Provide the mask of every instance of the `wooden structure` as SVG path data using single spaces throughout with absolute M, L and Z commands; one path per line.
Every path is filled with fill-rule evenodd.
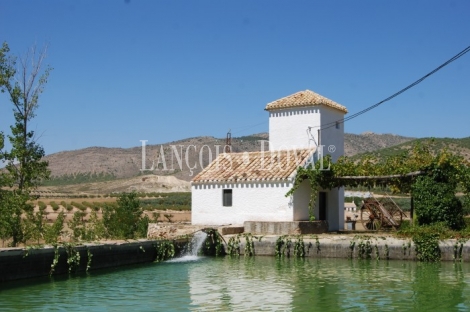
M 364 229 L 376 231 L 384 228 L 397 230 L 400 226 L 404 217 L 407 217 L 401 208 L 387 195 L 378 199 L 374 197 L 372 197 L 365 199 L 362 206 L 360 215 L 362 224 Z

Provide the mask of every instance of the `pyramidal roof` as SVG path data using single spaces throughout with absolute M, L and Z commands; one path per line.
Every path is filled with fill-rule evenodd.
M 289 108 L 300 107 L 306 107 L 311 106 L 324 105 L 335 109 L 340 111 L 344 113 L 348 112 L 345 107 L 333 101 L 314 92 L 309 90 L 304 90 L 306 91 L 301 91 L 277 100 L 267 104 L 265 110 L 269 111 L 273 110 Z

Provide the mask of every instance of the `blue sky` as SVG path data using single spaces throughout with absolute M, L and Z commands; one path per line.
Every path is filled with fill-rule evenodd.
M 12 52 L 20 56 L 33 44 L 49 44 L 47 63 L 54 67 L 32 126 L 47 154 L 92 146 L 121 147 L 139 146 L 142 139 L 154 144 L 203 135 L 221 137 L 231 128 L 234 137 L 268 131 L 268 116 L 264 109 L 267 103 L 301 90 L 310 89 L 347 107 L 351 115 L 380 101 L 427 73 L 469 45 L 470 1 L 282 1 L 272 0 L 200 1 L 118 0 L 108 1 L 0 0 L 0 41 L 7 41 Z M 470 52 L 414 88 L 391 101 L 345 124 L 346 132 L 357 133 L 368 131 L 418 137 L 469 137 L 470 95 Z M 0 94 L 0 130 L 7 134 L 12 121 L 11 105 L 5 94 Z

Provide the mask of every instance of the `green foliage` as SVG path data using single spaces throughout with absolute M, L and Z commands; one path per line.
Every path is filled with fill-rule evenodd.
M 146 227 L 144 236 L 144 228 L 148 223 L 149 220 L 147 216 L 142 217 L 143 212 L 140 203 L 140 201 L 137 197 L 136 192 L 132 193 L 127 193 L 121 194 L 117 201 L 116 205 L 110 205 L 108 204 L 103 207 L 103 223 L 107 231 L 109 237 L 124 239 L 130 239 L 138 237 L 146 236 Z
M 156 257 L 155 262 L 159 262 L 167 260 L 173 258 L 175 255 L 175 248 L 174 243 L 167 240 L 163 240 L 158 242 L 155 246 L 156 250 Z
M 91 267 L 92 259 L 93 255 L 89 249 L 87 249 L 87 261 L 86 272 L 88 272 L 88 271 Z
M 251 233 L 246 233 L 245 235 L 244 233 L 245 239 L 245 244 L 244 255 L 245 257 L 249 257 L 254 256 L 254 246 L 253 237 Z
M 145 198 L 141 200 L 142 206 L 144 210 L 165 210 L 188 211 L 191 209 L 191 192 L 180 192 L 178 193 L 153 193 L 145 194 L 149 197 L 154 197 L 152 198 Z
M 80 254 L 73 244 L 64 243 L 64 245 L 67 255 L 68 273 L 73 273 L 79 268 L 80 264 Z
M 47 225 L 47 223 L 44 227 L 44 233 L 43 237 L 46 244 L 57 244 L 58 240 L 62 233 L 65 219 L 65 212 L 61 211 L 52 225 Z
M 275 244 L 275 255 L 276 257 L 281 258 L 285 256 L 290 257 L 290 249 L 292 246 L 292 241 L 289 237 L 288 235 L 283 235 L 278 237 Z
M 146 215 L 144 215 L 137 221 L 135 233 L 135 237 L 141 238 L 145 238 L 147 237 L 148 225 L 150 222 L 150 220 L 148 216 Z
M 371 258 L 372 250 L 372 246 L 369 238 L 364 240 L 360 240 L 358 244 L 358 257 L 362 259 L 369 259 Z
M 69 228 L 72 232 L 72 237 L 75 241 L 79 241 L 85 238 L 86 236 L 86 228 L 84 218 L 87 214 L 81 211 L 76 211 L 73 216 L 72 220 L 68 221 L 68 226 Z
M 306 254 L 305 249 L 305 244 L 301 235 L 299 235 L 298 237 L 297 235 L 297 239 L 294 243 L 294 247 L 293 245 L 294 251 L 294 257 L 305 257 Z
M 73 201 L 71 203 L 72 206 L 77 208 L 82 211 L 85 211 L 87 207 L 84 205 L 80 203 Z
M 82 235 L 82 239 L 86 241 L 92 241 L 101 239 L 106 237 L 106 229 L 103 224 L 102 220 L 99 220 L 96 212 L 92 210 L 89 221 L 85 224 L 84 232 L 83 230 Z
M 217 230 L 212 228 L 209 228 L 204 230 L 207 235 L 207 237 L 204 244 L 205 246 L 202 251 L 204 255 L 213 256 L 217 256 L 226 254 L 225 253 L 224 247 L 223 245 L 221 236 Z
M 15 247 L 20 243 L 24 243 L 27 238 L 25 234 L 26 230 L 23 226 L 23 222 L 21 216 L 25 209 L 31 210 L 31 207 L 27 203 L 29 197 L 23 193 L 20 193 L 15 190 L 9 191 L 0 189 L 0 237 L 4 240 L 11 238 L 11 246 Z
M 439 240 L 439 235 L 435 233 L 431 233 L 421 232 L 414 236 L 413 240 L 415 247 L 416 254 L 418 261 L 425 262 L 435 262 L 440 261 L 441 255 L 441 251 L 438 244 Z
M 291 196 L 306 179 L 312 191 L 309 206 L 310 215 L 312 216 L 317 194 L 320 189 L 331 189 L 339 187 L 349 187 L 353 188 L 359 186 L 368 187 L 387 186 L 392 192 L 405 193 L 410 193 L 415 180 L 414 176 L 408 173 L 414 173 L 431 179 L 437 183 L 447 184 L 446 192 L 452 196 L 444 196 L 444 191 L 440 191 L 438 196 L 443 197 L 444 203 L 440 206 L 445 208 L 441 214 L 446 216 L 440 218 L 430 217 L 431 222 L 443 220 L 447 222 L 454 228 L 459 228 L 463 226 L 461 220 L 463 211 L 454 195 L 458 187 L 465 194 L 463 198 L 464 206 L 470 207 L 470 167 L 468 163 L 462 156 L 453 154 L 445 149 L 434 154 L 430 151 L 430 144 L 417 144 L 410 150 L 385 158 L 379 158 L 372 155 L 367 155 L 358 160 L 353 160 L 347 157 L 340 157 L 336 163 L 331 163 L 329 155 L 324 157 L 313 165 L 298 168 L 293 187 L 285 196 Z M 421 196 L 428 196 L 431 192 L 427 192 Z M 420 217 L 428 218 L 421 213 Z M 434 198 L 430 202 L 435 203 Z M 431 211 L 425 210 L 425 214 Z M 444 186 L 439 189 L 444 190 Z
M 115 175 L 104 173 L 77 173 L 75 174 L 66 175 L 60 176 L 56 176 L 52 177 L 48 180 L 42 181 L 41 185 L 46 186 L 59 186 L 80 184 L 87 183 L 99 182 L 112 181 L 117 179 Z
M 404 150 L 408 150 L 412 148 L 417 145 L 428 145 L 431 153 L 435 155 L 440 151 L 451 148 L 454 150 L 470 149 L 470 136 L 465 138 L 456 139 L 452 138 L 421 138 L 378 150 L 379 151 L 369 152 L 365 153 L 356 155 L 351 158 L 354 160 L 360 159 L 366 156 L 370 156 L 378 158 L 391 157 L 397 156 L 402 154 Z
M 42 211 L 46 209 L 47 207 L 47 206 L 44 202 L 40 201 L 38 201 L 38 206 L 39 210 L 43 210 Z
M 51 269 L 49 273 L 49 276 L 52 276 L 58 263 L 60 255 L 59 252 L 58 246 L 56 245 L 54 245 L 54 256 L 53 261 L 51 265 Z
M 56 202 L 52 201 L 48 204 L 50 204 L 53 210 L 53 211 L 57 211 L 59 208 L 59 206 Z
M 227 245 L 227 254 L 231 256 L 239 256 L 240 254 L 240 234 L 238 234 L 238 235 L 230 237 L 228 242 Z
M 30 131 L 28 127 L 30 122 L 35 116 L 35 112 L 38 107 L 39 96 L 43 91 L 51 68 L 47 68 L 41 73 L 41 69 L 42 61 L 45 56 L 45 51 L 40 54 L 36 61 L 34 53 L 21 60 L 18 74 L 15 66 L 16 62 L 16 58 L 5 59 L 5 57 L 0 57 L 0 76 L 2 77 L 0 88 L 7 92 L 13 105 L 13 112 L 15 123 L 10 128 L 12 133 L 8 136 L 11 146 L 10 151 L 3 151 L 3 157 L 6 162 L 7 178 L 9 186 L 16 186 L 20 192 L 26 190 L 33 189 L 43 180 L 47 179 L 51 173 L 47 170 L 48 163 L 42 159 L 45 155 L 43 148 L 34 141 L 34 131 Z
M 454 195 L 455 190 L 455 186 L 448 182 L 443 181 L 439 182 L 434 178 L 427 176 L 421 176 L 423 177 L 418 177 L 416 182 L 413 186 L 414 205 L 417 219 L 419 225 L 427 225 L 435 223 L 442 222 L 450 228 L 455 230 L 459 230 L 463 228 L 465 224 L 464 221 L 462 202 Z
M 3 239 L 12 238 L 11 246 L 16 246 L 20 243 L 24 243 L 29 239 L 39 239 L 43 234 L 44 210 L 41 204 L 39 214 L 34 214 L 28 202 L 31 198 L 29 191 L 35 188 L 43 180 L 49 178 L 48 162 L 43 160 L 45 153 L 42 147 L 34 141 L 34 131 L 29 131 L 29 123 L 35 117 L 35 113 L 38 106 L 39 95 L 43 92 L 51 68 L 41 71 L 42 62 L 45 56 L 45 51 L 36 56 L 34 52 L 29 54 L 17 64 L 15 57 L 9 55 L 10 50 L 7 43 L 3 43 L 0 49 L 0 91 L 7 93 L 12 104 L 14 123 L 10 128 L 12 133 L 7 136 L 11 146 L 10 150 L 5 150 L 4 142 L 5 138 L 4 134 L 0 132 L 0 160 L 6 164 L 4 169 L 0 170 L 0 235 Z M 22 220 L 22 214 L 26 214 L 26 219 Z
M 463 260 L 462 253 L 463 255 L 463 245 L 469 240 L 466 238 L 460 238 L 456 240 L 454 246 L 454 253 L 453 257 L 454 261 L 458 261 L 462 262 Z

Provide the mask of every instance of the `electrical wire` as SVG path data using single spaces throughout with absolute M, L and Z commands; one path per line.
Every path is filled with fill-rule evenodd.
M 338 124 L 344 123 L 353 119 L 373 109 L 405 92 L 423 81 L 443 68 L 456 60 L 464 55 L 470 51 L 470 45 L 460 52 L 439 66 L 433 70 L 412 83 L 395 93 L 381 101 L 360 111 L 345 118 L 337 120 L 336 121 L 324 124 L 319 127 L 317 126 L 311 128 L 320 128 L 320 130 L 324 130 L 329 128 L 334 127 Z M 242 126 L 233 128 L 238 130 L 233 133 L 239 133 L 258 126 L 268 122 L 263 122 L 252 125 Z
M 344 123 L 361 115 L 369 111 L 394 98 L 420 83 L 438 71 L 456 60 L 464 55 L 470 51 L 470 45 L 463 50 L 430 72 L 409 85 L 390 96 L 383 100 L 356 113 L 345 118 L 332 122 L 321 125 L 320 128 L 322 130 L 330 128 L 335 126 L 340 123 Z

